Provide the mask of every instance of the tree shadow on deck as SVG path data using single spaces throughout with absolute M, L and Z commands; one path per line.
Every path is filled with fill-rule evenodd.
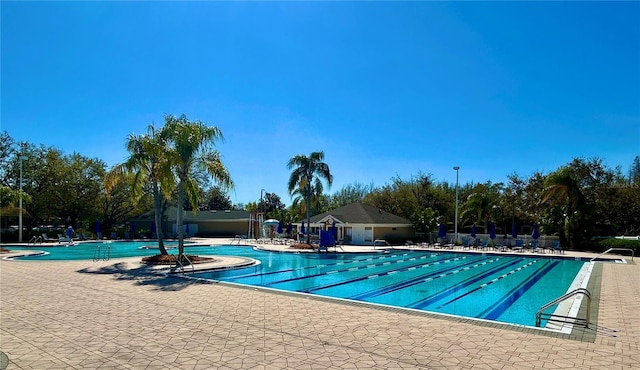
M 182 277 L 182 274 L 167 274 L 168 270 L 163 271 L 159 271 L 150 265 L 142 264 L 137 265 L 127 262 L 119 262 L 111 265 L 90 267 L 78 270 L 79 273 L 89 274 L 112 275 L 116 281 L 130 281 L 139 286 L 156 286 L 156 290 L 165 291 L 178 291 L 197 284 L 207 284 L 208 282 L 203 280 L 187 279 Z

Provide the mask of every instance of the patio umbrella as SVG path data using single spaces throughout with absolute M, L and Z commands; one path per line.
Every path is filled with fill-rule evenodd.
M 446 236 L 446 227 L 443 222 L 439 225 L 438 236 L 440 238 L 442 238 Z
M 292 225 L 290 222 L 287 226 L 287 233 L 290 235 L 292 231 Z
M 131 222 L 130 227 L 131 233 L 134 234 L 136 229 L 135 227 L 135 223 L 133 222 Z
M 515 239 L 517 239 L 517 224 L 514 222 L 512 225 L 512 231 L 511 236 Z
M 151 221 L 151 223 L 150 228 L 152 233 L 155 233 L 156 225 L 155 226 L 155 221 Z
M 188 223 L 186 224 L 185 233 L 188 237 L 189 235 L 189 225 Z
M 98 233 L 100 232 L 100 222 L 97 220 L 96 219 L 95 226 L 95 232 Z
M 492 221 L 490 224 L 490 229 L 489 234 L 490 239 L 494 239 L 496 238 L 496 234 L 495 225 Z
M 305 234 L 305 226 L 303 221 L 301 227 L 300 232 L 301 234 Z
M 283 232 L 283 223 L 281 220 L 278 224 L 277 231 L 278 234 L 282 234 Z
M 66 234 L 69 239 L 71 239 L 73 235 L 73 228 L 70 226 L 69 226 L 66 231 Z
M 470 236 L 474 238 L 476 238 L 476 227 L 474 223 L 472 226 L 472 227 Z
M 532 238 L 537 240 L 540 236 L 539 230 L 539 226 L 537 222 L 534 222 L 533 226 L 533 230 L 531 236 Z
M 333 221 L 331 228 L 331 230 L 333 234 L 335 239 L 337 239 L 337 230 L 335 221 Z

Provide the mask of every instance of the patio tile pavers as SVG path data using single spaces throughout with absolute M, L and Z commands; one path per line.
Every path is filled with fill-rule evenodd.
M 0 349 L 8 355 L 11 367 L 26 369 L 57 368 L 156 368 L 199 369 L 204 368 L 255 369 L 412 369 L 489 368 L 493 369 L 578 368 L 595 369 L 640 368 L 640 323 L 636 316 L 640 304 L 640 267 L 635 264 L 607 264 L 603 266 L 600 299 L 597 315 L 598 330 L 590 340 L 581 341 L 494 325 L 477 325 L 468 321 L 347 304 L 217 284 L 201 284 L 176 278 L 143 274 L 135 263 L 120 261 L 19 262 L 0 261 Z

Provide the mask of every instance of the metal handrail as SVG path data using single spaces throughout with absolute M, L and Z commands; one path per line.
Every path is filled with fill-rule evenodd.
M 536 327 L 540 327 L 541 321 L 542 311 L 558 303 L 576 295 L 581 294 L 585 295 L 588 298 L 586 319 L 584 324 L 586 328 L 589 328 L 590 317 L 591 311 L 591 293 L 587 289 L 583 288 L 578 288 L 561 296 L 550 302 L 546 304 L 539 309 L 536 314 Z M 548 314 L 550 317 L 555 316 L 567 318 L 569 317 L 557 315 Z M 577 321 L 579 319 L 573 319 Z
M 182 259 L 182 257 L 187 261 L 192 268 L 192 272 L 195 273 L 195 268 L 193 265 L 192 261 L 190 261 L 186 254 L 179 254 L 177 257 L 176 262 L 176 266 L 173 268 L 177 269 L 179 264 L 180 271 L 184 272 L 184 266 L 181 261 Z
M 100 260 L 100 251 L 101 247 L 102 246 L 98 245 L 94 253 L 93 260 L 93 262 L 96 262 Z
M 601 256 L 615 250 L 620 251 L 624 250 L 625 251 L 631 251 L 632 257 L 632 262 L 634 259 L 634 250 L 629 248 L 609 248 L 609 249 L 593 258 L 590 261 L 592 262 Z

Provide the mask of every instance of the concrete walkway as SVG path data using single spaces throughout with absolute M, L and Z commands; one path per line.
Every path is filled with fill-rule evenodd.
M 480 324 L 472 320 L 427 314 L 415 314 L 397 309 L 383 309 L 355 303 L 344 303 L 310 297 L 214 283 L 204 283 L 160 274 L 154 269 L 138 263 L 138 258 L 106 261 L 32 262 L 0 261 L 0 350 L 8 356 L 10 369 L 377 369 L 546 369 L 550 368 L 613 369 L 640 368 L 640 267 L 636 264 L 602 264 L 602 278 L 595 330 L 584 331 L 576 338 L 495 324 Z

